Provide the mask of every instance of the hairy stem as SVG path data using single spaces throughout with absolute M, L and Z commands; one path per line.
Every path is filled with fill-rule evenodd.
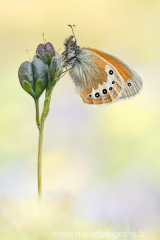
M 46 119 L 49 112 L 49 111 L 51 96 L 53 89 L 56 83 L 56 81 L 54 80 L 52 81 L 55 81 L 55 84 L 53 84 L 46 89 L 45 99 L 42 113 L 41 118 L 41 120 L 39 120 L 39 104 L 38 100 L 35 100 L 36 112 L 36 122 L 39 130 L 39 134 L 38 151 L 38 196 L 39 204 L 41 204 L 42 198 L 42 163 L 42 154 L 43 136 L 44 125 L 45 119 Z M 59 74 L 59 69 L 58 70 L 55 74 L 54 79 L 56 79 L 58 72 Z
M 36 114 L 36 122 L 38 129 L 40 129 L 40 125 L 39 114 L 39 99 L 37 99 L 35 100 Z
M 45 123 L 41 124 L 39 131 L 39 135 L 38 150 L 38 197 L 39 203 L 41 203 L 42 195 L 42 175 L 41 171 L 42 167 L 42 150 L 43 140 L 43 136 L 44 124 Z
M 52 86 L 52 90 L 49 91 L 49 97 L 46 97 L 44 103 L 44 105 L 41 118 L 39 130 L 39 135 L 38 152 L 38 196 L 39 204 L 41 204 L 42 198 L 42 153 L 43 137 L 44 123 L 48 114 L 49 110 L 51 95 L 53 88 Z

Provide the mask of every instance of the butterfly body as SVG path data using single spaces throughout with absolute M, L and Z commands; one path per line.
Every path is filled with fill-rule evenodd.
M 142 81 L 139 75 L 129 66 L 121 60 L 111 55 L 95 49 L 82 47 L 78 44 L 77 40 L 73 41 L 73 36 L 68 37 L 64 43 L 65 47 L 65 50 L 62 54 L 64 67 L 72 67 L 69 71 L 71 78 L 72 78 L 76 88 L 76 92 L 80 95 L 84 102 L 90 104 L 99 104 L 115 102 L 115 101 L 131 97 L 135 95 L 141 90 L 142 86 Z

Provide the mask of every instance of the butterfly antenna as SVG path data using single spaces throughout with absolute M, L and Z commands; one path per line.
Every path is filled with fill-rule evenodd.
M 75 37 L 77 43 L 77 36 L 76 25 L 72 25 L 75 27 Z
M 71 27 L 74 38 L 76 39 L 73 29 L 72 25 L 68 25 L 70 24 L 67 25 Z
M 27 54 L 30 61 L 31 63 L 31 59 L 28 52 L 28 49 L 26 49 Z

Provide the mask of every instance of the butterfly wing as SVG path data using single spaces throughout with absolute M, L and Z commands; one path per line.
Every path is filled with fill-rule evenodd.
M 113 68 L 111 64 L 107 63 L 105 60 L 98 56 L 94 56 L 94 62 L 93 67 L 97 70 L 98 74 L 92 74 L 92 83 L 91 81 L 87 81 L 91 86 L 88 91 L 87 87 L 86 89 L 86 85 L 83 81 L 82 84 L 82 90 L 80 93 L 81 96 L 85 103 L 95 104 L 110 103 L 116 101 L 122 89 L 121 86 L 122 84 L 120 78 L 116 73 L 114 68 Z M 108 73 L 110 72 L 111 74 Z
M 82 66 L 78 68 L 76 64 L 77 69 L 71 76 L 74 80 L 75 77 L 77 80 L 79 75 L 80 77 L 78 85 L 76 79 L 75 84 L 77 87 L 77 91 L 80 95 L 85 103 L 94 104 L 106 103 L 110 103 L 122 99 L 129 98 L 137 94 L 141 90 L 142 86 L 142 81 L 139 75 L 130 67 L 125 63 L 119 59 L 113 56 L 98 50 L 89 48 L 83 48 L 82 51 L 84 55 L 81 59 L 83 60 L 81 65 Z M 75 76 L 75 72 L 77 73 L 77 78 Z
M 103 71 L 107 72 L 107 82 L 108 84 L 107 89 L 109 95 L 113 95 L 111 97 L 107 96 L 107 97 L 112 99 L 112 101 L 133 97 L 135 95 L 141 90 L 142 86 L 142 80 L 138 74 L 129 66 L 121 60 L 111 55 L 95 49 L 87 48 L 85 49 L 93 53 L 97 59 L 95 62 L 100 58 L 105 62 L 105 71 L 103 65 L 101 71 Z M 98 87 L 101 89 L 99 90 L 103 91 L 103 85 Z M 108 91 L 111 88 L 115 91 L 113 92 Z M 110 84 L 114 82 L 116 83 L 112 86 Z M 104 97 L 102 94 L 102 101 Z M 112 102 L 110 101 L 105 101 L 108 102 Z

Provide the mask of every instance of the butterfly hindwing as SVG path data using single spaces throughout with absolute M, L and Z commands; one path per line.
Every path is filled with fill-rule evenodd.
M 79 91 L 81 98 L 82 96 L 83 101 L 89 104 L 95 104 L 110 103 L 116 101 L 116 100 L 119 96 L 121 91 L 122 91 L 122 81 L 116 69 L 108 62 L 104 59 L 98 55 L 87 50 L 84 50 L 90 52 L 88 53 L 92 55 L 92 67 L 96 70 L 94 74 L 89 78 L 87 78 L 90 74 L 86 74 L 86 79 L 84 81 L 82 77 L 82 88 L 80 92 Z
M 142 86 L 142 80 L 138 74 L 129 66 L 121 60 L 111 55 L 95 49 L 87 48 L 88 51 L 90 51 L 99 56 L 102 58 L 116 70 L 121 80 L 121 92 L 118 99 L 122 99 L 129 98 L 135 95 L 141 90 Z
M 84 91 L 81 91 L 81 96 L 85 103 L 95 104 L 110 103 L 116 101 L 120 93 L 121 88 L 121 84 L 120 79 L 114 72 L 111 76 L 108 72 L 108 77 L 104 78 L 105 77 L 102 77 L 103 81 L 102 84 L 99 83 L 96 89 L 92 87 L 92 91 L 87 94 L 85 94 L 85 88 Z M 113 73 L 112 67 L 106 64 L 105 71 L 112 71 Z

